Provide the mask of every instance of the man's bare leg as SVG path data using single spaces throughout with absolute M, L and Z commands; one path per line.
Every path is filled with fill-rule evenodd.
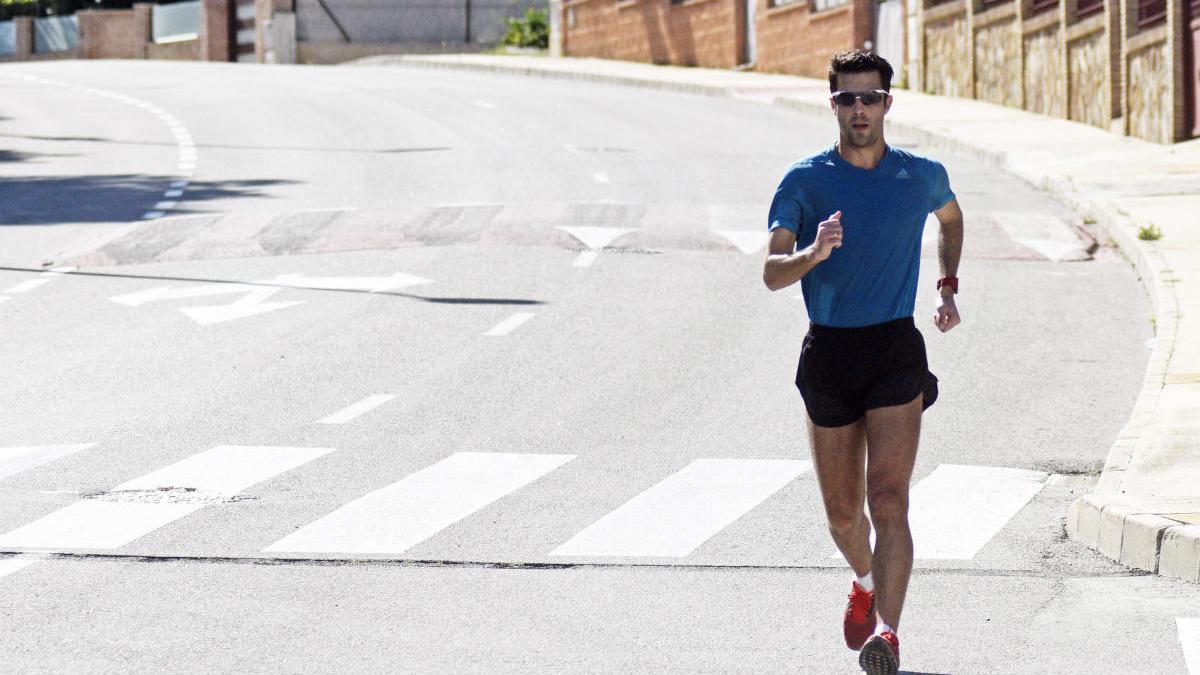
M 909 486 L 918 447 L 923 396 L 919 395 L 907 404 L 867 410 L 865 420 L 867 447 L 867 500 L 876 534 L 876 541 L 871 568 L 876 589 L 876 608 L 880 620 L 895 630 L 898 626 L 913 565 L 913 544 L 908 522 Z
M 841 427 L 820 427 L 809 419 L 810 442 L 813 460 L 832 536 L 837 546 L 858 577 L 862 577 L 872 570 L 872 553 L 869 540 L 870 524 L 864 512 L 865 490 L 866 431 L 863 420 Z

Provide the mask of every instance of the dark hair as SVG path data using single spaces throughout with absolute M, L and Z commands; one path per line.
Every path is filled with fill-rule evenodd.
M 893 69 L 887 61 L 876 53 L 858 49 L 839 52 L 833 55 L 829 64 L 828 76 L 831 93 L 838 90 L 838 74 L 870 72 L 878 72 L 881 80 L 883 90 L 890 91 L 891 80 L 893 75 Z

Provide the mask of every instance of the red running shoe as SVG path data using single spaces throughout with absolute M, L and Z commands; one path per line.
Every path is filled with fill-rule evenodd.
M 855 581 L 852 585 L 852 589 L 848 597 L 849 601 L 844 616 L 844 636 L 846 644 L 851 650 L 859 650 L 875 630 L 876 622 L 874 593 L 867 591 Z
M 859 660 L 860 668 L 869 675 L 896 675 L 899 667 L 899 639 L 893 632 L 884 632 L 873 637 L 864 644 L 861 650 Z

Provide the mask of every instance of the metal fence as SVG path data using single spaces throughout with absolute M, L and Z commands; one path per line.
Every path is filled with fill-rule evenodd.
M 0 22 L 0 56 L 10 56 L 15 55 L 16 47 L 16 34 L 14 21 Z
M 44 53 L 68 51 L 75 49 L 78 43 L 78 21 L 76 16 L 72 16 L 38 18 L 34 20 L 34 53 Z
M 161 5 L 154 5 L 152 9 L 152 38 L 155 43 L 174 42 L 187 40 L 198 39 L 201 27 L 201 0 L 190 1 Z
M 496 44 L 504 36 L 507 27 L 505 19 L 523 17 L 527 8 L 547 9 L 549 0 L 296 0 L 297 38 L 302 41 L 327 42 L 376 43 L 414 42 Z

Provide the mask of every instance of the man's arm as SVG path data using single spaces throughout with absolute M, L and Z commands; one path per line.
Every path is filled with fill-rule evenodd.
M 963 214 L 955 198 L 934 212 L 939 222 L 938 254 L 941 277 L 957 277 L 963 242 Z M 936 326 L 943 332 L 948 331 L 961 322 L 961 318 L 956 307 L 953 289 L 944 286 L 940 292 L 940 297 L 934 319 Z
M 771 231 L 763 275 L 764 284 L 772 291 L 779 290 L 797 282 L 818 264 L 829 257 L 833 249 L 841 246 L 842 242 L 841 212 L 838 211 L 819 224 L 816 238 L 812 245 L 800 251 L 795 251 L 797 238 L 793 233 L 781 226 Z

